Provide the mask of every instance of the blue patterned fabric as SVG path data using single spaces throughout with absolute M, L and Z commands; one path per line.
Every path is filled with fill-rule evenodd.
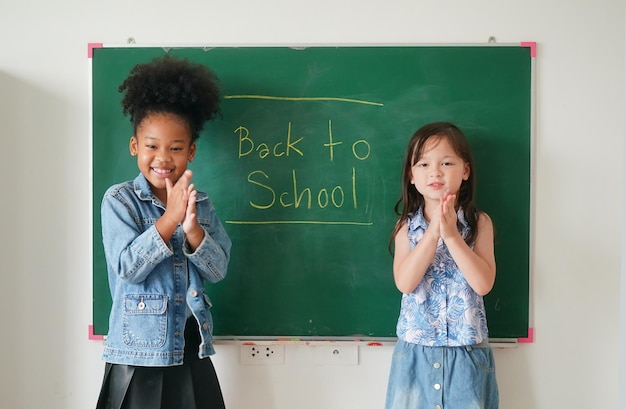
M 397 328 L 397 337 L 407 342 L 427 346 L 465 346 L 478 344 L 488 340 L 488 333 L 485 309 L 482 296 L 478 295 L 469 285 L 457 267 L 446 246 L 440 238 L 435 256 L 418 287 L 411 294 L 403 294 Z M 408 218 L 408 234 L 412 250 L 419 241 L 429 226 L 423 215 L 423 208 L 417 211 Z M 459 232 L 465 237 L 470 229 L 461 209 L 457 212 Z

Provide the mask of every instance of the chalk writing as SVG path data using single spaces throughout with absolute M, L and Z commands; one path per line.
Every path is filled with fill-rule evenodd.
M 237 159 L 251 164 L 255 167 L 248 173 L 245 182 L 249 185 L 247 191 L 248 196 L 247 204 L 253 209 L 275 215 L 281 209 L 301 212 L 302 215 L 315 214 L 318 219 L 321 209 L 324 213 L 333 209 L 343 209 L 342 216 L 358 220 L 309 220 L 305 217 L 297 220 L 227 220 L 226 223 L 237 224 L 339 224 L 368 226 L 374 224 L 369 221 L 358 221 L 364 216 L 359 203 L 360 195 L 357 164 L 367 160 L 372 153 L 372 147 L 366 135 L 345 135 L 345 129 L 349 124 L 341 123 L 343 131 L 338 134 L 333 128 L 333 119 L 326 118 L 327 130 L 322 132 L 309 120 L 304 123 L 295 123 L 285 117 L 285 122 L 272 131 L 255 129 L 254 124 L 246 123 L 245 119 L 234 126 L 233 133 L 237 139 Z M 361 100 L 332 97 L 288 97 L 257 95 L 228 95 L 224 99 L 255 99 L 271 101 L 306 102 L 332 102 L 358 104 L 381 107 L 382 103 Z M 328 166 L 323 166 L 323 170 L 313 169 L 333 178 L 330 181 L 320 179 L 317 174 L 313 177 L 309 174 L 311 170 L 310 163 L 298 170 L 298 158 L 314 158 L 322 167 L 324 161 L 328 161 Z M 289 169 L 275 165 L 276 161 L 288 161 Z M 319 186 L 313 186 L 312 181 L 319 182 Z M 326 159 L 319 155 L 327 152 Z

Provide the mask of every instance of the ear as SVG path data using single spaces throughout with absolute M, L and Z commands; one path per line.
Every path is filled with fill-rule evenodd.
M 194 141 L 191 145 L 189 150 L 188 161 L 191 162 L 193 161 L 196 151 L 196 144 Z
M 464 169 L 463 180 L 466 181 L 467 181 L 470 175 L 470 167 L 468 163 L 465 163 L 464 165 Z
M 129 148 L 131 156 L 137 156 L 138 152 L 138 142 L 137 137 L 133 135 L 134 136 L 131 136 L 129 143 Z
M 408 179 L 411 185 L 413 185 L 415 188 L 415 182 L 412 170 L 412 168 L 409 168 L 407 172 L 408 174 Z

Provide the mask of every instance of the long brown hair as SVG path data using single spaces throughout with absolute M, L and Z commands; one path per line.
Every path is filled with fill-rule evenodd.
M 473 156 L 468 142 L 462 131 L 452 123 L 446 122 L 432 122 L 421 127 L 412 135 L 407 147 L 402 169 L 402 193 L 394 208 L 395 212 L 399 217 L 393 229 L 389 245 L 390 252 L 391 252 L 396 234 L 406 222 L 409 215 L 416 212 L 424 203 L 424 198 L 411 182 L 411 171 L 413 166 L 422 156 L 424 147 L 429 140 L 434 139 L 438 140 L 445 139 L 449 142 L 456 153 L 469 167 L 469 178 L 461 183 L 457 198 L 458 206 L 463 210 L 465 218 L 470 228 L 470 232 L 464 239 L 466 243 L 472 244 L 477 235 L 478 212 L 475 206 L 474 198 L 475 190 L 475 177 Z

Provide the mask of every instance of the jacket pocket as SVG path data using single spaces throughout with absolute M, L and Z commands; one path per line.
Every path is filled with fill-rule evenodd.
M 167 313 L 168 297 L 164 295 L 154 294 L 127 294 L 124 299 L 124 307 L 123 328 L 122 337 L 125 344 L 132 347 L 153 348 L 158 348 L 163 346 L 166 341 L 167 327 Z

